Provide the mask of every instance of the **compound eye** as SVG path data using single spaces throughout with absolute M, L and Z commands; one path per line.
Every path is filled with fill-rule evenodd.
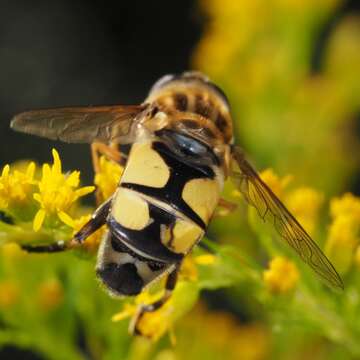
M 201 156 L 206 154 L 207 150 L 206 146 L 202 144 L 198 141 L 189 137 L 185 136 L 181 134 L 174 134 L 174 137 L 181 151 L 184 155 L 197 156 Z

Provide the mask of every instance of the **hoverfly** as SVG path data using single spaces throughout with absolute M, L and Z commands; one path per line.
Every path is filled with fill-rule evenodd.
M 72 143 L 91 143 L 94 157 L 95 171 L 97 167 L 97 154 L 101 153 L 118 162 L 122 157 L 119 145 L 130 144 L 131 149 L 127 157 L 124 171 L 115 193 L 98 207 L 91 219 L 75 236 L 71 243 L 83 243 L 88 236 L 106 223 L 107 231 L 99 248 L 96 270 L 97 275 L 112 295 L 137 295 L 149 284 L 163 275 L 167 275 L 164 298 L 143 308 L 141 312 L 157 310 L 169 297 L 176 284 L 177 274 L 183 259 L 202 238 L 217 206 L 226 206 L 226 202 L 220 197 L 224 182 L 230 176 L 247 202 L 256 208 L 262 218 L 272 221 L 278 233 L 329 286 L 343 288 L 342 280 L 329 260 L 297 221 L 263 181 L 245 158 L 243 152 L 233 141 L 232 119 L 228 100 L 224 93 L 205 76 L 197 72 L 186 72 L 178 76 L 166 75 L 156 82 L 143 104 L 132 106 L 108 106 L 63 108 L 25 112 L 15 116 L 11 123 L 13 129 L 27 133 Z M 26 250 L 33 252 L 60 251 L 72 247 L 66 244 L 56 243 L 48 246 L 25 246 Z

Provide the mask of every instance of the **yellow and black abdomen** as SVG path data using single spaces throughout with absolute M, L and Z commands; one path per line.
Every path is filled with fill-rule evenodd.
M 135 253 L 141 256 L 166 263 L 179 262 L 203 236 L 218 201 L 222 185 L 217 172 L 216 158 L 212 164 L 209 160 L 205 165 L 190 152 L 184 153 L 184 139 L 181 139 L 179 148 L 179 135 L 168 132 L 165 141 L 148 141 L 134 144 L 118 189 L 114 197 L 108 223 L 112 233 Z

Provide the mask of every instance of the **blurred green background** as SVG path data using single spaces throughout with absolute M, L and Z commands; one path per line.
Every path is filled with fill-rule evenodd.
M 178 310 L 174 317 L 164 317 L 163 321 L 175 326 L 176 346 L 166 334 L 157 343 L 128 336 L 128 320 L 111 322 L 112 316 L 122 310 L 124 302 L 110 299 L 95 280 L 94 269 L 95 256 L 91 254 L 26 255 L 8 241 L 24 242 L 6 225 L 6 218 L 0 220 L 0 240 L 6 245 L 1 249 L 0 270 L 0 329 L 1 359 L 151 359 L 162 360 L 185 359 L 353 359 L 360 358 L 360 253 L 359 246 L 360 210 L 359 187 L 360 41 L 360 15 L 358 2 L 334 0 L 210 0 L 174 2 L 170 7 L 168 2 L 115 2 L 104 4 L 58 2 L 33 4 L 3 0 L 0 29 L 0 114 L 0 168 L 16 160 L 32 158 L 40 162 L 51 162 L 50 149 L 55 145 L 48 141 L 10 132 L 8 122 L 13 114 L 26 109 L 67 105 L 142 102 L 151 83 L 166 73 L 180 72 L 189 68 L 203 71 L 226 92 L 231 103 L 236 130 L 236 139 L 259 170 L 274 169 L 264 176 L 322 247 L 343 276 L 346 291 L 339 293 L 328 290 L 285 248 L 272 240 L 277 237 L 268 226 L 264 226 L 244 204 L 229 217 L 215 219 L 209 231 L 209 245 L 218 260 L 208 265 L 194 261 L 185 275 L 174 301 Z M 84 185 L 92 184 L 88 146 L 55 144 L 60 153 L 65 170 L 81 170 Z M 30 226 L 20 217 L 15 225 L 29 228 L 28 237 L 34 237 Z M 233 194 L 233 188 L 229 184 L 224 191 L 230 200 L 239 201 Z M 287 260 L 274 269 L 269 263 L 280 256 Z M 287 186 L 280 180 L 292 176 Z M 70 236 L 58 223 L 55 228 Z M 203 250 L 197 250 L 196 256 L 205 254 Z M 288 289 L 280 285 L 288 282 Z

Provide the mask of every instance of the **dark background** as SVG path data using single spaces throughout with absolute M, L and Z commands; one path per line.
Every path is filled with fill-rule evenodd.
M 84 183 L 90 183 L 92 176 L 89 150 L 87 145 L 71 145 L 51 142 L 43 139 L 12 132 L 8 127 L 11 117 L 21 111 L 40 108 L 76 105 L 119 104 L 141 103 L 154 80 L 167 73 L 178 73 L 190 68 L 190 57 L 194 47 L 201 36 L 205 21 L 195 1 L 188 0 L 174 1 L 167 0 L 151 1 L 71 1 L 67 0 L 47 1 L 22 1 L 0 0 L 0 168 L 6 163 L 10 163 L 18 159 L 31 158 L 40 162 L 51 161 L 50 151 L 53 146 L 59 149 L 66 169 L 82 169 Z M 360 10 L 360 1 L 352 0 L 346 2 L 324 27 L 314 52 L 313 63 L 315 72 L 320 65 L 322 49 L 336 22 L 346 13 Z M 36 359 L 33 355 L 8 347 L 0 353 L 0 359 Z M 214 300 L 209 296 L 208 301 L 217 307 L 221 302 L 217 296 Z
M 75 105 L 120 104 L 141 103 L 153 82 L 166 73 L 180 72 L 189 68 L 189 59 L 193 48 L 201 34 L 201 19 L 196 3 L 189 0 L 179 2 L 163 1 L 113 1 L 102 2 L 80 1 L 14 1 L 0 0 L 0 164 L 31 157 L 41 162 L 51 160 L 51 146 L 59 149 L 67 169 L 85 169 L 85 182 L 91 181 L 90 160 L 87 145 L 70 145 L 51 142 L 43 139 L 12 132 L 8 127 L 11 117 L 18 112 L 31 109 Z

